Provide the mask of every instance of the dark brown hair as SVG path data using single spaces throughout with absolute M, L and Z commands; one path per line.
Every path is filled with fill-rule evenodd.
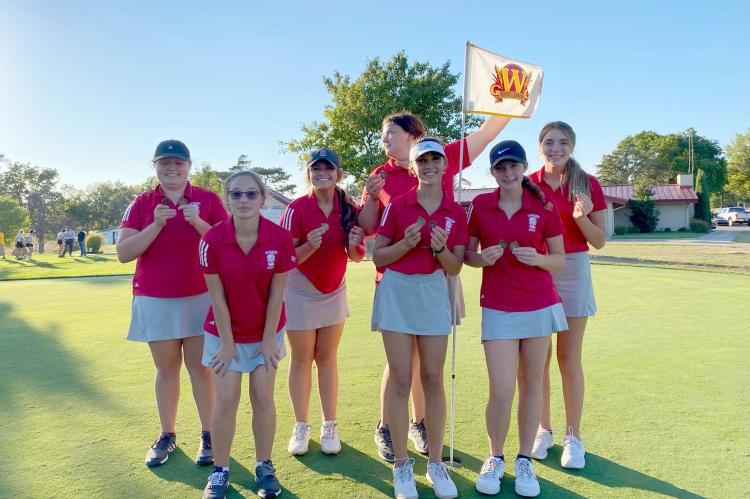
M 419 118 L 411 114 L 404 112 L 393 113 L 386 116 L 383 120 L 381 128 L 388 124 L 392 123 L 398 126 L 408 133 L 413 139 L 418 139 L 425 135 L 425 126 Z

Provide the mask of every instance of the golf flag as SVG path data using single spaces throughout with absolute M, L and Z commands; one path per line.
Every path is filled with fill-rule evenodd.
M 533 114 L 541 94 L 543 78 L 542 67 L 513 60 L 487 51 L 467 42 L 466 46 L 464 98 L 464 112 L 513 117 L 530 118 Z

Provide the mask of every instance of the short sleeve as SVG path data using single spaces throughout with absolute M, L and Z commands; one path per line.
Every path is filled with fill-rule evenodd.
M 558 211 L 552 202 L 547 202 L 545 205 L 545 209 L 547 214 L 542 232 L 545 239 L 554 237 L 564 234 L 563 225 Z
M 447 144 L 444 148 L 446 154 L 447 166 L 447 174 L 452 177 L 458 174 L 459 170 L 461 149 L 460 140 Z M 468 147 L 468 143 L 466 138 L 464 138 L 463 163 L 463 170 L 471 166 L 471 162 L 469 158 Z
M 304 239 L 303 237 L 301 223 L 301 214 L 299 208 L 297 207 L 297 203 L 289 203 L 284 210 L 280 220 L 279 225 L 290 233 L 293 238 L 298 238 L 300 241 Z
M 607 208 L 606 201 L 600 184 L 596 178 L 590 175 L 590 192 L 593 205 L 593 212 L 604 210 Z
M 476 212 L 475 201 L 472 201 L 467 216 L 468 221 L 467 223 L 468 227 L 467 228 L 468 236 L 471 237 L 480 238 L 480 230 Z
M 223 203 L 220 197 L 216 193 L 211 193 L 211 206 L 208 223 L 212 226 L 226 219 L 228 215 Z
M 383 211 L 380 224 L 377 233 L 392 240 L 394 239 L 397 233 L 397 216 L 393 203 L 389 203 Z
M 138 195 L 128 206 L 123 215 L 120 227 L 134 229 L 139 231 L 143 230 L 142 221 L 143 220 L 142 213 L 142 197 Z
M 274 268 L 274 273 L 282 273 L 287 272 L 295 268 L 297 264 L 296 254 L 291 233 L 284 231 L 280 231 L 281 236 L 281 240 L 279 248 L 279 254 L 278 263 Z
M 210 233 L 207 233 L 200 241 L 198 251 L 199 263 L 204 274 L 217 274 L 219 273 L 217 253 L 217 245 L 207 237 Z

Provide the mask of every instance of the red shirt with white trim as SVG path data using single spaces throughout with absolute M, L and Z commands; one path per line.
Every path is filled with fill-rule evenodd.
M 387 268 L 406 274 L 431 274 L 442 267 L 436 255 L 434 255 L 430 244 L 432 228 L 429 223 L 434 222 L 448 232 L 448 239 L 446 243 L 447 250 L 452 250 L 457 245 L 467 246 L 468 242 L 468 237 L 465 212 L 459 204 L 444 195 L 441 204 L 432 215 L 428 215 L 424 208 L 418 203 L 416 187 L 404 195 L 394 199 L 385 208 L 378 231 L 378 235 L 382 235 L 389 238 L 392 244 L 403 239 L 406 228 L 416 222 L 420 216 L 425 222 L 421 229 L 421 241 L 398 260 L 384 267 L 378 267 L 379 277 Z
M 170 208 L 177 210 L 177 216 L 167 220 L 165 225 L 151 244 L 138 258 L 132 284 L 133 294 L 161 298 L 174 298 L 192 296 L 206 292 L 207 288 L 196 255 L 201 236 L 195 228 L 185 221 L 183 212 L 165 196 L 160 185 L 153 190 L 140 194 L 125 210 L 120 227 L 142 231 L 154 221 L 153 213 L 156 207 L 167 199 Z M 183 195 L 187 202 L 196 205 L 200 218 L 213 226 L 226 218 L 227 214 L 221 199 L 214 192 L 193 186 L 188 182 Z
M 573 213 L 575 203 L 569 200 L 569 190 L 567 186 L 561 186 L 553 191 L 551 187 L 544 179 L 544 167 L 529 176 L 530 180 L 539 186 L 545 195 L 546 199 L 553 201 L 556 206 L 564 227 L 564 244 L 566 253 L 572 253 L 589 251 L 588 242 L 575 221 Z M 592 213 L 598 211 L 607 209 L 605 198 L 600 184 L 594 176 L 589 175 L 590 183 L 590 192 L 593 205 Z
M 328 229 L 322 236 L 321 246 L 310 255 L 308 259 L 298 265 L 299 271 L 322 293 L 329 293 L 337 289 L 343 280 L 347 265 L 348 257 L 344 240 L 344 231 L 341 225 L 341 213 L 338 196 L 333 195 L 333 209 L 328 217 L 321 210 L 314 192 L 294 200 L 288 205 L 282 215 L 279 224 L 290 232 L 293 238 L 298 239 L 298 246 L 307 242 L 307 234 L 311 231 L 318 228 L 324 223 L 328 225 Z M 356 207 L 352 208 L 358 211 Z
M 383 170 L 387 174 L 383 188 L 379 194 L 380 215 L 390 200 L 406 193 L 418 185 L 418 180 L 416 176 L 411 174 L 406 168 L 396 165 L 395 161 L 390 157 L 386 163 L 374 169 L 371 174 L 380 174 Z M 456 141 L 445 145 L 444 150 L 446 154 L 447 166 L 442 179 L 443 192 L 447 195 L 449 200 L 454 200 L 453 177 L 459 173 L 460 141 Z M 471 164 L 468 153 L 468 144 L 464 138 L 463 169 L 468 168 Z M 360 205 L 363 206 L 369 196 L 365 188 Z
M 261 216 L 259 220 L 257 241 L 246 255 L 237 243 L 233 219 L 231 215 L 226 221 L 215 226 L 206 233 L 200 243 L 199 250 L 199 261 L 204 274 L 218 274 L 222 282 L 230 317 L 233 337 L 236 343 L 254 343 L 262 341 L 264 332 L 267 305 L 270 293 L 271 283 L 274 274 L 287 272 L 296 266 L 296 256 L 291 236 L 288 231 Z M 219 336 L 212 305 L 204 322 L 204 330 L 212 335 Z M 285 311 L 283 302 L 279 321 L 274 330 L 279 331 L 285 324 Z
M 501 239 L 506 245 L 502 256 L 493 266 L 483 267 L 480 303 L 481 307 L 508 312 L 522 312 L 538 310 L 561 302 L 550 273 L 540 267 L 527 265 L 519 261 L 512 252 L 510 246 L 515 242 L 518 246 L 533 247 L 540 253 L 548 254 L 546 239 L 561 235 L 563 230 L 560 218 L 552 203 L 543 204 L 537 197 L 526 189 L 523 190 L 521 208 L 508 219 L 506 213 L 498 207 L 500 192 L 499 188 L 493 192 L 477 196 L 472 203 L 468 214 L 469 220 L 468 225 L 469 237 L 478 237 L 481 248 L 500 244 Z

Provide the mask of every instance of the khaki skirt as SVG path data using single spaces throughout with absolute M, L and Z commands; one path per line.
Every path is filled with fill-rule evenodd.
M 286 317 L 286 332 L 317 329 L 337 324 L 345 320 L 350 315 L 347 303 L 346 283 L 343 279 L 338 288 L 330 293 L 321 293 L 297 268 L 289 272 L 284 294 Z

